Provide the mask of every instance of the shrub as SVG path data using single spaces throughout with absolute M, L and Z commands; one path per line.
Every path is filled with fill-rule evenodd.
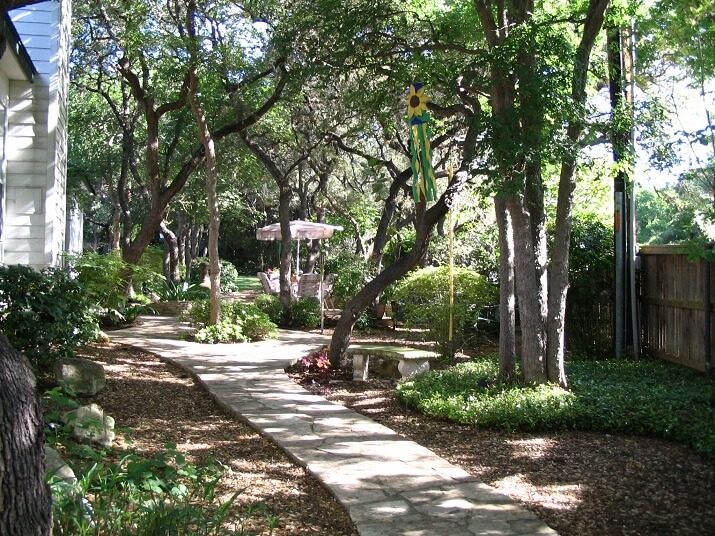
M 220 289 L 221 293 L 234 292 L 241 290 L 240 281 L 240 277 L 234 265 L 231 262 L 220 259 Z M 198 285 L 203 282 L 200 279 L 202 266 L 207 266 L 209 262 L 208 257 L 199 257 L 192 260 L 191 267 L 190 283 Z
M 329 358 L 328 348 L 324 347 L 305 356 L 299 359 L 290 369 L 305 373 L 305 372 L 322 375 L 328 375 L 332 367 L 331 366 Z
M 155 270 L 156 248 L 148 248 L 139 265 L 132 267 L 123 261 L 117 252 L 106 254 L 101 254 L 89 252 L 77 257 L 69 257 L 68 261 L 77 274 L 77 278 L 86 290 L 88 298 L 97 306 L 100 322 L 104 325 L 115 325 L 130 322 L 145 310 L 134 304 L 127 298 L 123 283 L 123 275 L 125 271 L 131 269 L 133 273 L 133 283 L 136 290 L 144 289 L 148 292 L 155 292 L 166 284 L 163 275 Z
M 475 323 L 482 307 L 495 302 L 497 298 L 496 289 L 482 276 L 476 272 L 463 268 L 454 268 L 454 287 L 455 291 L 453 320 L 454 334 L 451 349 L 449 342 L 449 309 L 448 300 L 449 290 L 448 267 L 430 267 L 413 272 L 400 282 L 395 291 L 394 299 L 398 301 L 404 310 L 405 320 L 411 325 L 427 327 L 433 340 L 437 342 L 438 347 L 444 355 L 451 355 L 451 351 L 460 348 L 464 341 L 465 329 Z
M 221 342 L 254 340 L 261 340 L 271 337 L 275 334 L 276 325 L 270 319 L 268 315 L 255 306 L 234 301 L 221 301 L 221 320 L 217 326 L 206 326 L 197 332 L 197 342 Z M 205 325 L 209 322 L 210 300 L 203 300 L 195 303 L 185 317 L 194 324 Z
M 50 480 L 53 497 L 53 534 L 109 534 L 118 535 L 141 534 L 158 534 L 174 536 L 248 534 L 243 527 L 248 516 L 255 516 L 260 509 L 254 507 L 250 513 L 243 514 L 234 504 L 239 492 L 224 501 L 216 488 L 227 468 L 218 464 L 194 465 L 189 462 L 170 445 L 171 449 L 146 460 L 135 454 L 129 454 L 116 463 L 106 461 L 98 462 L 80 475 L 78 483 L 73 485 L 54 478 Z M 268 515 L 265 523 L 269 528 L 275 526 L 276 519 Z
M 204 326 L 195 333 L 194 338 L 196 342 L 210 344 L 232 342 L 246 342 L 247 338 L 243 333 L 242 328 L 242 324 L 236 321 L 222 320 L 216 324 Z
M 332 293 L 337 306 L 342 307 L 362 289 L 368 281 L 372 279 L 372 274 L 366 261 L 360 256 L 348 253 L 342 253 L 337 258 L 327 262 L 325 267 L 326 273 L 336 273 L 336 278 L 333 285 Z
M 312 297 L 301 297 L 291 303 L 290 313 L 291 325 L 295 327 L 312 329 L 320 326 L 320 301 Z
M 193 284 L 184 289 L 183 284 L 174 285 L 172 282 L 166 282 L 157 293 L 162 301 L 194 301 L 207 299 L 210 290 L 197 284 Z
M 280 325 L 284 323 L 284 312 L 282 304 L 278 296 L 270 294 L 259 294 L 256 298 L 254 303 L 256 307 L 268 315 L 269 319 L 275 324 Z
M 0 326 L 12 345 L 19 351 L 25 354 L 37 370 L 48 370 L 58 358 L 70 356 L 75 347 L 96 339 L 98 328 L 92 306 L 82 285 L 64 270 L 48 269 L 38 272 L 27 266 L 0 266 Z
M 570 392 L 550 384 L 526 387 L 498 382 L 498 358 L 480 359 L 444 370 L 426 373 L 398 385 L 397 394 L 402 401 L 436 418 L 509 430 L 560 430 L 573 429 L 653 435 L 678 440 L 715 459 L 715 420 L 711 403 L 714 386 L 711 380 L 683 367 L 661 361 L 612 359 L 599 361 L 584 360 L 566 363 L 571 386 Z

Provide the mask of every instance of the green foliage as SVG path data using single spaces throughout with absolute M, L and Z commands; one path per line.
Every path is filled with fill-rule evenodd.
M 125 274 L 129 272 L 133 274 L 132 278 L 135 289 L 142 289 L 148 292 L 155 292 L 165 287 L 165 279 L 161 272 L 160 257 L 157 272 L 157 254 L 161 254 L 157 248 L 149 247 L 145 252 L 140 263 L 135 266 L 130 265 L 122 260 L 118 252 L 103 254 L 88 252 L 76 257 L 69 257 L 69 262 L 75 272 L 78 280 L 86 290 L 89 300 L 99 308 L 99 315 L 101 323 L 107 325 L 114 325 L 131 322 L 140 314 L 145 311 L 140 305 L 131 303 L 125 293 L 123 279 Z
M 445 370 L 428 372 L 398 385 L 398 396 L 401 400 L 431 416 L 468 424 L 511 430 L 564 430 L 571 429 L 648 434 L 680 441 L 715 459 L 715 417 L 711 403 L 715 387 L 712 381 L 686 368 L 662 361 L 630 360 L 575 361 L 567 364 L 567 373 L 571 383 L 570 392 L 550 384 L 523 387 L 500 382 L 498 378 L 498 359 L 494 356 L 455 366 Z
M 284 322 L 284 312 L 282 304 L 278 296 L 271 294 L 261 294 L 256 297 L 254 303 L 256 307 L 268 315 L 269 319 L 274 323 L 281 326 Z
M 204 326 L 196 334 L 196 341 L 213 343 L 220 342 L 238 342 L 262 340 L 274 336 L 276 327 L 267 314 L 254 305 L 233 301 L 221 301 L 221 320 L 216 326 L 208 326 L 210 306 L 209 300 L 195 302 L 187 316 L 192 323 Z
M 461 347 L 465 339 L 465 330 L 474 325 L 482 307 L 496 302 L 496 290 L 481 274 L 465 268 L 454 268 L 454 336 L 451 346 L 449 340 L 449 267 L 428 267 L 411 273 L 398 284 L 394 297 L 404 309 L 405 319 L 409 324 L 428 328 L 431 336 L 437 343 L 442 354 L 449 356 L 452 351 Z
M 242 322 L 235 320 L 220 320 L 217 324 L 204 326 L 195 333 L 194 338 L 196 342 L 209 344 L 235 342 L 245 342 L 249 339 L 243 334 L 242 327 Z
M 240 276 L 232 263 L 222 259 L 220 261 L 220 291 L 223 293 L 235 292 L 245 288 L 245 280 Z M 206 256 L 192 259 L 190 281 L 193 284 L 201 284 L 200 277 L 203 267 L 208 266 L 209 260 Z
M 48 370 L 58 358 L 70 356 L 76 346 L 95 340 L 98 334 L 98 328 L 92 306 L 82 285 L 64 270 L 48 269 L 38 272 L 27 266 L 0 266 L 0 328 L 15 348 L 26 355 L 36 370 Z
M 320 303 L 318 299 L 311 297 L 302 297 L 292 301 L 290 309 L 290 322 L 293 327 L 313 329 L 320 326 Z
M 162 301 L 189 301 L 204 300 L 208 298 L 209 290 L 205 287 L 195 284 L 190 285 L 185 290 L 182 284 L 175 285 L 172 283 L 167 281 L 161 289 L 157 293 Z
M 581 216 L 574 218 L 572 227 L 569 270 L 570 286 L 568 293 L 566 322 L 567 344 L 572 354 L 581 356 L 604 357 L 611 347 L 612 332 L 611 305 L 611 292 L 613 277 L 613 231 L 594 216 Z M 589 322 L 583 322 L 587 317 Z
M 690 238 L 693 233 L 697 235 L 701 234 L 696 221 L 696 207 L 686 202 L 679 194 L 678 190 L 668 189 L 656 193 L 646 190 L 639 190 L 637 196 L 637 212 L 638 240 L 640 244 L 668 244 L 681 242 Z
M 193 465 L 170 444 L 169 450 L 149 458 L 142 458 L 136 454 L 127 455 L 117 462 L 99 461 L 79 475 L 79 481 L 73 485 L 52 477 L 50 483 L 53 496 L 53 533 L 83 536 L 102 534 L 123 535 L 143 534 L 174 536 L 247 535 L 246 521 L 260 512 L 261 507 L 253 507 L 242 513 L 235 504 L 239 491 L 227 499 L 222 499 L 217 487 L 227 468 L 219 464 Z M 267 515 L 265 525 L 274 528 L 276 519 Z
M 326 273 L 336 273 L 336 278 L 333 285 L 333 295 L 335 302 L 338 307 L 342 307 L 359 292 L 372 277 L 371 271 L 367 263 L 362 257 L 343 250 L 338 256 L 326 262 L 325 269 Z

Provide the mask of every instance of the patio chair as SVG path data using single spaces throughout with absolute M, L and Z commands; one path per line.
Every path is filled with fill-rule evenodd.
M 277 289 L 275 283 L 279 283 L 277 280 L 273 280 L 264 272 L 258 272 L 257 275 L 261 283 L 263 291 L 267 294 L 275 294 L 279 293 L 279 289 Z

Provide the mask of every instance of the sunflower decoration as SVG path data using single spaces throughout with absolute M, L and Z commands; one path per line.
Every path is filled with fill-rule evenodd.
M 413 174 L 413 198 L 417 204 L 422 199 L 426 201 L 434 201 L 436 197 L 436 181 L 432 164 L 432 159 L 429 124 L 430 116 L 427 109 L 428 98 L 424 91 L 423 83 L 413 82 L 410 86 L 410 90 L 407 98 L 408 112 L 408 120 L 410 124 L 411 152 L 411 163 Z

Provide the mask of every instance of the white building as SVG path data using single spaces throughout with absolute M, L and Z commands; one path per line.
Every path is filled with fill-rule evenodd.
M 70 34 L 70 0 L 52 0 L 2 14 L 2 33 L 6 47 L 0 61 L 0 262 L 7 264 L 25 264 L 38 268 L 59 264 L 70 236 L 77 236 L 76 230 L 68 232 L 66 195 L 67 157 L 67 100 L 69 71 L 68 67 Z

